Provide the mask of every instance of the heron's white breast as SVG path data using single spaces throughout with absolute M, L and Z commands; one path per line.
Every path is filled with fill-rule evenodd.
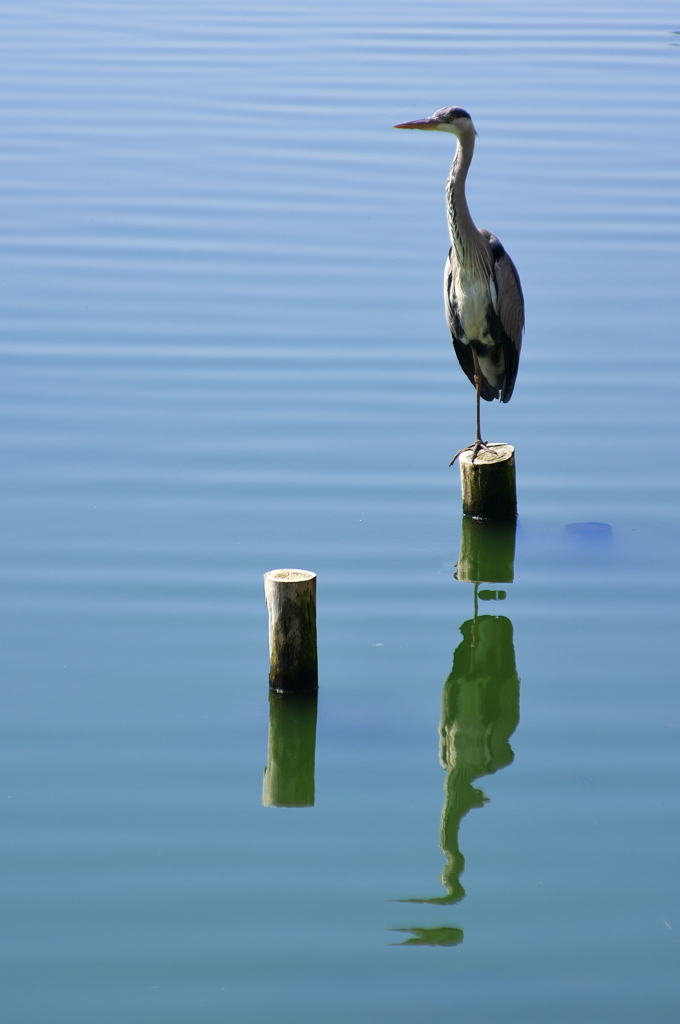
M 487 314 L 490 301 L 496 306 L 497 300 L 495 285 L 493 281 L 475 274 L 467 274 L 459 269 L 452 283 L 454 290 L 455 300 L 464 334 L 464 342 L 469 343 L 472 339 L 486 345 L 494 346 L 494 340 L 486 334 L 487 324 Z

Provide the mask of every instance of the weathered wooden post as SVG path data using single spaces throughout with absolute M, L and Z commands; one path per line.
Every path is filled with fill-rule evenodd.
M 514 451 L 514 446 L 507 444 L 491 444 L 492 453 L 481 449 L 473 461 L 471 452 L 465 451 L 459 456 L 460 466 L 463 508 L 464 514 L 475 519 L 486 520 L 514 519 L 517 515 L 516 481 Z
M 265 597 L 269 615 L 269 650 L 270 660 L 269 685 L 271 689 L 285 693 L 302 693 L 316 690 L 318 686 L 316 615 L 316 575 L 312 572 L 295 569 L 281 569 L 268 572 L 264 575 Z
M 315 750 L 318 695 L 316 691 L 296 694 L 273 692 L 269 694 L 270 711 L 269 716 L 268 759 L 263 781 L 262 802 L 263 806 L 286 807 L 305 807 L 314 805 L 315 795 Z

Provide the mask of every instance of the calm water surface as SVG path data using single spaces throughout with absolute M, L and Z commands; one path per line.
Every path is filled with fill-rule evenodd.
M 87 2 L 24 0 L 0 12 L 1 235 L 0 524 L 2 1014 L 7 1024 L 230 1021 L 439 1022 L 675 1024 L 680 1012 L 680 699 L 678 691 L 679 461 L 677 286 L 680 250 L 680 15 L 669 1 L 573 4 L 351 0 L 345 3 Z M 462 539 L 457 475 L 446 463 L 474 431 L 474 395 L 451 351 L 440 296 L 447 237 L 442 194 L 454 140 L 390 128 L 454 102 L 471 110 L 480 135 L 468 187 L 473 217 L 501 237 L 521 271 L 527 303 L 527 334 L 514 402 L 484 409 L 485 434 L 518 448 L 519 526 L 480 586 L 453 577 Z M 314 713 L 290 725 L 273 706 L 270 759 L 281 730 L 300 728 L 308 808 L 262 806 L 269 723 L 263 571 L 291 564 L 319 573 L 320 684 L 314 757 Z

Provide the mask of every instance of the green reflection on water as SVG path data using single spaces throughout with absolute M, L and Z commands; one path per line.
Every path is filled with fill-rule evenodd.
M 461 531 L 460 553 L 454 577 L 461 582 L 484 583 L 512 583 L 514 579 L 514 560 L 515 554 L 516 520 L 492 521 L 479 521 L 463 516 Z
M 443 687 L 440 757 L 447 774 L 445 786 L 446 795 L 441 825 L 440 846 L 447 860 L 441 880 L 448 894 L 436 902 L 455 903 L 464 897 L 465 891 L 460 881 L 465 862 L 459 847 L 458 834 L 462 818 L 473 808 L 482 806 L 488 801 L 483 792 L 472 785 L 475 780 L 494 773 L 512 763 L 514 756 L 508 740 L 519 723 L 519 679 L 516 669 L 512 622 L 506 616 L 477 615 L 460 626 L 463 639 L 454 654 L 452 670 Z
M 456 946 L 463 942 L 463 932 L 460 928 L 442 926 L 430 928 L 408 928 L 392 929 L 392 931 L 409 933 L 413 936 L 401 943 L 395 943 L 392 945 L 415 945 L 438 946 Z
M 479 601 L 505 599 L 503 590 L 479 590 L 480 583 L 511 583 L 514 577 L 515 523 L 478 522 L 464 518 L 456 579 L 473 583 L 473 616 L 460 625 L 462 640 L 454 652 L 452 669 L 443 686 L 440 731 L 440 760 L 446 772 L 445 797 L 440 830 L 440 847 L 447 860 L 441 878 L 447 895 L 425 899 L 410 899 L 402 902 L 442 905 L 457 904 L 466 893 L 459 879 L 466 863 L 458 843 L 461 820 L 473 808 L 482 807 L 489 799 L 472 783 L 511 764 L 514 757 L 509 741 L 519 722 L 519 678 L 517 673 L 512 621 L 505 615 L 479 614 Z M 463 941 L 463 933 L 459 928 L 404 928 L 414 937 L 403 944 L 432 945 L 456 945 Z
M 269 697 L 270 708 L 268 746 L 268 762 L 264 772 L 262 802 L 264 806 L 289 807 L 307 807 L 315 805 L 315 757 L 317 710 L 317 692 L 295 694 L 270 691 Z

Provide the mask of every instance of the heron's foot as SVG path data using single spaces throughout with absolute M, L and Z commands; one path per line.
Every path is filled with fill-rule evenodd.
M 453 466 L 457 460 L 465 451 L 472 451 L 472 462 L 474 465 L 474 461 L 480 450 L 496 455 L 498 454 L 493 447 L 492 447 L 478 438 L 474 443 L 460 450 L 454 457 L 449 464 L 449 466 Z

